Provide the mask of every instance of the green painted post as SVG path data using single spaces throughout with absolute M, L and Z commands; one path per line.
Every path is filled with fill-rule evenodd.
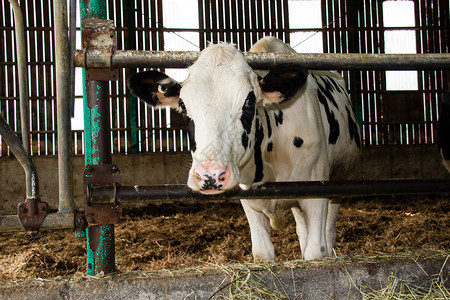
M 109 82 L 105 81 L 92 81 L 86 82 L 85 71 L 83 69 L 84 97 L 83 95 L 84 104 L 85 148 L 85 166 L 90 165 L 107 164 L 111 163 L 111 156 L 110 143 L 108 142 L 109 134 L 109 96 Z M 107 225 L 94 225 L 86 229 L 87 243 L 87 272 L 90 276 L 102 272 L 109 273 L 115 270 L 114 229 L 114 225 L 111 224 Z M 84 0 L 80 2 L 80 14 L 82 19 L 95 18 L 106 19 L 106 0 Z M 88 101 L 88 95 L 90 95 L 90 99 Z
M 137 127 L 137 123 L 138 125 L 137 118 L 138 120 L 137 111 L 138 101 L 135 96 L 131 95 L 130 98 L 130 122 L 131 134 L 130 132 L 131 138 L 131 146 L 130 150 L 129 150 L 131 154 L 135 154 L 138 152 L 138 148 Z

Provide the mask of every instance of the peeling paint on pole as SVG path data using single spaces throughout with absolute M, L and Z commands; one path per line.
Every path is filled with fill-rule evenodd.
M 83 68 L 84 95 L 85 151 L 85 164 L 89 165 L 110 164 L 111 160 L 109 122 L 109 81 L 86 81 L 85 72 Z M 87 243 L 87 274 L 94 275 L 102 272 L 109 273 L 115 270 L 114 229 L 114 225 L 92 225 L 86 229 Z M 84 0 L 80 2 L 81 19 L 89 19 L 93 18 L 106 19 L 106 0 Z
M 87 271 L 89 275 L 94 275 L 100 273 L 100 272 L 109 273 L 113 272 L 115 269 L 115 262 L 114 233 L 114 225 L 101 225 L 97 226 L 91 226 L 89 229 L 89 234 L 87 240 L 88 249 L 87 253 L 88 257 L 87 264 Z

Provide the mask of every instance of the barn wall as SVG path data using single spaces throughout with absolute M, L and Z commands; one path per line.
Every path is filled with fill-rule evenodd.
M 377 146 L 379 147 L 364 147 L 361 158 L 361 166 L 358 172 L 360 179 L 406 178 L 435 178 L 450 177 L 442 165 L 437 148 L 433 146 Z M 129 156 L 117 155 L 113 156 L 113 162 L 119 166 L 122 176 L 122 185 L 178 184 L 186 182 L 187 175 L 190 164 L 190 154 L 185 152 L 180 153 L 160 153 L 128 155 Z M 0 176 L 0 214 L 15 214 L 18 203 L 25 200 L 25 182 L 24 173 L 16 158 L 1 158 L 0 163 L 0 173 L 8 176 Z M 52 209 L 58 208 L 58 192 L 57 157 L 34 157 L 40 181 L 40 193 L 43 201 L 47 201 Z M 82 174 L 84 169 L 84 157 L 78 156 L 73 159 L 74 180 L 76 208 L 83 208 Z
M 386 53 L 384 33 L 414 31 L 417 53 L 448 53 L 450 25 L 448 0 L 414 0 L 408 2 L 414 4 L 415 27 L 394 27 L 383 24 L 383 0 L 321 0 L 321 22 L 310 26 L 290 24 L 289 16 L 300 19 L 302 9 L 293 4 L 306 1 L 282 0 L 197 0 L 198 24 L 178 28 L 168 18 L 164 19 L 164 12 L 178 11 L 162 0 L 139 1 L 121 0 L 106 0 L 108 19 L 114 20 L 117 34 L 117 46 L 119 50 L 202 50 L 210 40 L 214 42 L 224 41 L 234 43 L 241 51 L 247 51 L 254 42 L 266 35 L 276 36 L 302 52 L 302 44 L 312 37 L 322 39 L 323 47 L 317 51 L 328 53 Z M 417 88 L 408 91 L 387 89 L 386 71 L 359 70 L 342 72 L 347 81 L 349 90 L 356 110 L 361 119 L 364 146 L 400 144 L 408 145 L 431 144 L 435 142 L 438 108 L 448 87 L 449 76 L 442 70 L 418 71 Z M 57 155 L 55 70 L 54 63 L 53 0 L 22 0 L 28 53 L 31 146 L 33 155 Z M 178 122 L 179 116 L 170 117 L 170 113 L 154 110 L 130 96 L 125 84 L 129 75 L 138 70 L 128 69 L 119 69 L 119 81 L 111 82 L 110 91 L 112 138 L 112 152 L 120 153 L 189 151 L 184 122 Z M 9 2 L 3 1 L 4 5 L 0 7 L 0 82 L 0 112 L 15 131 L 20 132 L 17 73 L 15 57 L 15 46 L 12 15 Z M 82 130 L 74 130 L 72 134 L 74 142 L 73 154 L 82 154 Z M 0 157 L 13 155 L 0 136 Z M 83 100 L 78 95 L 74 102 L 79 104 Z

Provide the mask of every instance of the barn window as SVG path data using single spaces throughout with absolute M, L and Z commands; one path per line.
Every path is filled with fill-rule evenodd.
M 383 4 L 383 19 L 385 30 L 384 34 L 385 46 L 385 53 L 390 54 L 413 54 L 417 53 L 416 46 L 416 34 L 414 30 L 407 29 L 415 27 L 415 22 L 414 1 L 385 1 Z M 418 90 L 418 75 L 417 71 L 386 71 L 386 90 Z
M 289 8 L 289 27 L 295 31 L 291 33 L 290 38 L 291 39 L 290 44 L 298 53 L 323 53 L 323 35 L 321 31 L 323 24 L 322 26 L 321 0 L 309 0 L 307 1 L 291 0 L 288 2 Z

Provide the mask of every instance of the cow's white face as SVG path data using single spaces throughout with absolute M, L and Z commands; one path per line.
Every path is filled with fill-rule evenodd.
M 188 187 L 206 194 L 220 193 L 238 186 L 247 190 L 255 180 L 254 150 L 255 146 L 255 122 L 258 106 L 267 103 L 278 103 L 291 97 L 299 90 L 306 80 L 307 74 L 302 68 L 295 66 L 281 67 L 269 72 L 264 79 L 258 81 L 258 77 L 248 65 L 242 53 L 229 44 L 210 45 L 204 50 L 198 60 L 189 70 L 189 76 L 183 83 L 179 84 L 162 73 L 152 71 L 134 74 L 129 81 L 129 87 L 134 94 L 151 105 L 169 105 L 178 110 L 184 117 L 188 127 L 192 151 L 193 162 L 188 176 Z
M 213 71 L 216 74 L 204 74 L 211 70 L 206 70 L 202 64 L 197 64 L 191 67 L 189 78 L 181 85 L 180 100 L 182 112 L 189 124 L 189 134 L 194 138 L 191 144 L 193 161 L 188 180 L 188 187 L 207 193 L 217 193 L 232 188 L 239 184 L 251 185 L 253 179 L 252 168 L 243 168 L 253 156 L 253 152 L 251 145 L 254 138 L 254 120 L 257 98 L 255 88 L 257 84 L 257 77 L 249 67 L 244 65 L 233 74 L 228 66 L 216 66 Z

